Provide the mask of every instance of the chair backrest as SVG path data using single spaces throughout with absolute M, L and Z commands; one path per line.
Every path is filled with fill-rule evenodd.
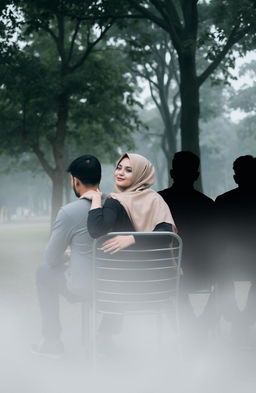
M 177 298 L 179 291 L 180 269 L 182 246 L 182 242 L 180 238 L 177 234 L 170 232 L 112 232 L 96 240 L 94 244 L 94 281 L 93 285 L 94 289 L 94 303 L 98 312 L 109 314 L 115 314 L 152 312 L 156 312 L 160 311 L 164 308 L 169 307 L 172 300 L 177 303 Z M 118 235 L 133 235 L 135 238 L 135 245 L 114 254 L 106 253 L 102 250 L 102 243 L 108 239 Z

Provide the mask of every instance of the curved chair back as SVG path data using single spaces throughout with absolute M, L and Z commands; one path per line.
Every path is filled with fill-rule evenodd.
M 180 268 L 182 249 L 182 242 L 180 238 L 177 234 L 170 232 L 112 232 L 96 240 L 94 244 L 94 266 L 93 303 L 96 310 L 94 311 L 104 314 L 115 314 L 160 312 L 169 307 L 171 301 L 177 308 L 177 299 L 179 294 Z M 135 245 L 114 254 L 106 253 L 102 250 L 102 244 L 108 239 L 118 235 L 133 235 L 135 238 Z

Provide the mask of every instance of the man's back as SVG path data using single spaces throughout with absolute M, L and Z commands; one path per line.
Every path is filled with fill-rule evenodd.
M 181 237 L 184 243 L 183 258 L 183 269 L 188 278 L 192 280 L 197 279 L 199 280 L 211 276 L 212 264 L 210 261 L 212 257 L 211 241 L 213 214 L 214 202 L 207 196 L 191 187 L 186 189 L 173 185 L 172 187 L 158 192 L 164 199 L 168 205 L 172 213 L 176 225 L 178 229 L 178 233 Z
M 72 292 L 79 294 L 90 283 L 86 282 L 90 275 L 93 239 L 89 235 L 87 227 L 87 218 L 91 203 L 87 200 L 83 199 L 79 199 L 62 207 L 59 212 L 47 247 L 45 253 L 45 260 L 49 265 L 54 266 L 65 262 L 66 256 L 65 251 L 69 245 L 71 247 L 71 251 L 69 269 L 67 270 L 68 278 L 68 286 Z
M 250 155 L 245 155 L 237 158 L 233 163 L 234 179 L 238 186 L 238 187 L 227 192 L 217 197 L 215 202 L 216 212 L 220 226 L 220 230 L 226 246 L 239 248 L 249 252 L 253 251 L 255 254 L 256 222 L 256 159 Z
M 187 233 L 191 235 L 192 229 L 193 228 L 196 230 L 200 230 L 200 224 L 207 225 L 212 225 L 209 221 L 209 216 L 212 211 L 214 203 L 213 200 L 208 197 L 202 193 L 196 190 L 192 187 L 184 190 L 173 185 L 172 187 L 166 189 L 159 192 L 168 205 L 172 213 L 179 232 L 181 234 L 187 235 Z
M 256 269 L 254 260 L 256 253 L 256 191 L 252 189 L 248 190 L 238 187 L 217 197 L 215 203 L 216 218 L 218 221 L 218 231 L 220 235 L 223 251 L 228 250 L 232 253 L 232 264 L 230 263 L 229 267 L 238 271 L 242 278 L 243 273 L 248 278 L 247 268 L 251 271 Z

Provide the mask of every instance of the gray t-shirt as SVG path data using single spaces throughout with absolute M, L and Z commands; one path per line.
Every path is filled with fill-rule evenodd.
M 89 210 L 91 205 L 91 201 L 84 199 L 79 199 L 64 206 L 59 210 L 44 256 L 45 262 L 53 267 L 60 264 L 64 264 L 67 259 L 65 251 L 69 245 L 71 249 L 70 262 L 67 271 L 68 287 L 75 294 L 80 295 L 84 293 L 84 290 L 89 284 L 91 268 L 93 239 L 91 237 L 88 232 L 87 225 L 87 219 Z

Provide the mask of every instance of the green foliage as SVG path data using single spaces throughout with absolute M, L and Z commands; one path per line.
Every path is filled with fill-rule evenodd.
M 24 46 L 22 50 L 18 50 L 10 63 L 0 65 L 3 82 L 0 92 L 1 152 L 13 154 L 20 154 L 25 151 L 29 152 L 33 150 L 33 145 L 39 145 L 43 151 L 48 161 L 54 165 L 53 156 L 51 152 L 52 142 L 56 135 L 56 127 L 59 96 L 65 94 L 68 98 L 69 114 L 67 127 L 68 131 L 66 143 L 67 147 L 72 143 L 80 147 L 85 140 L 88 151 L 98 145 L 105 158 L 111 159 L 111 155 L 122 145 L 132 146 L 131 133 L 141 125 L 136 112 L 137 101 L 133 98 L 134 88 L 121 52 L 103 42 L 98 46 L 98 50 L 91 53 L 87 60 L 79 67 L 72 69 L 79 63 L 88 43 L 86 39 L 91 23 L 83 22 L 73 43 L 71 56 L 67 64 L 67 55 L 63 55 L 66 61 L 60 61 L 60 54 L 56 47 L 56 41 L 43 29 L 49 27 L 56 34 L 56 21 L 53 15 L 59 11 L 59 7 L 64 7 L 65 12 L 71 9 L 65 7 L 69 2 L 54 2 L 34 1 L 24 5 L 23 10 L 25 19 L 29 15 L 32 22 L 24 26 L 22 38 Z M 65 26 L 64 46 L 67 53 L 71 54 L 70 40 L 76 26 L 72 19 L 62 20 Z
M 238 91 L 230 97 L 230 103 L 231 107 L 235 109 L 239 109 L 244 112 L 256 116 L 256 86 L 255 82 L 256 73 L 255 69 L 256 65 L 256 61 L 254 60 L 249 63 L 244 64 L 244 66 L 240 68 L 239 76 L 241 77 L 245 76 L 250 81 L 249 85 L 242 86 Z

